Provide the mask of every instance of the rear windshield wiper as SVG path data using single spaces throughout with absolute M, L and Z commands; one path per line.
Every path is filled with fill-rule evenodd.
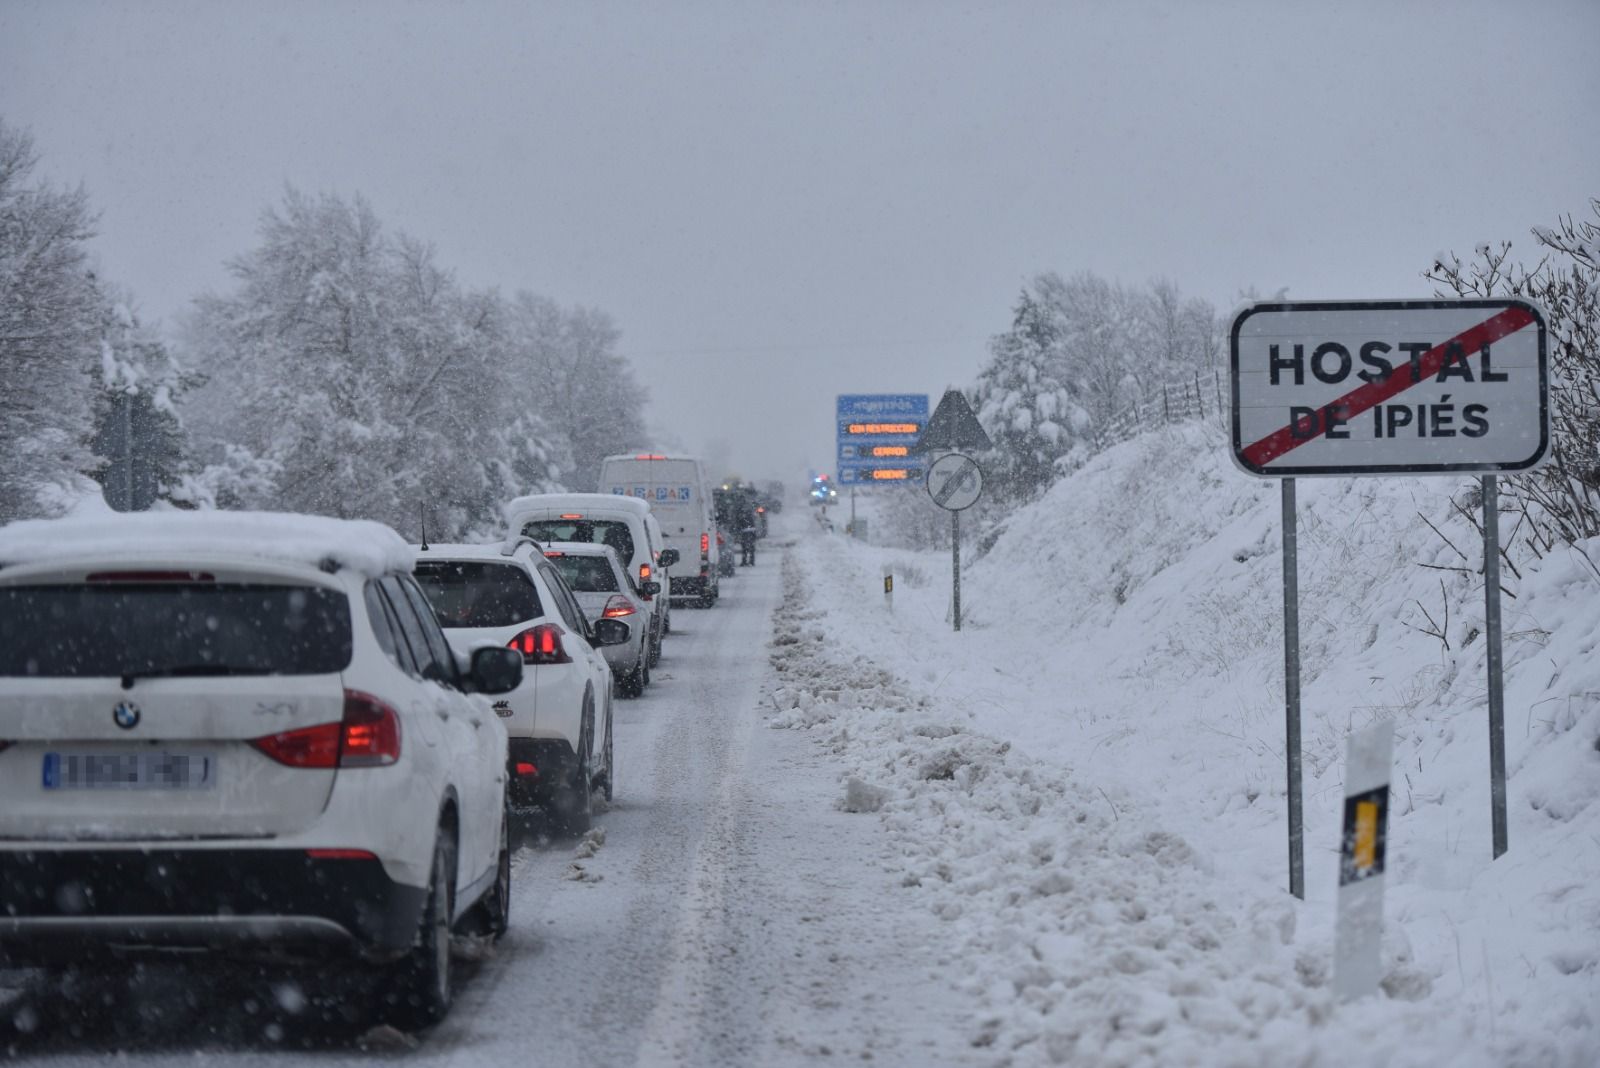
M 124 690 L 131 689 L 135 681 L 143 678 L 217 676 L 252 674 L 262 674 L 259 670 L 221 664 L 196 663 L 192 664 L 173 665 L 149 669 L 125 671 L 121 673 L 121 685 Z

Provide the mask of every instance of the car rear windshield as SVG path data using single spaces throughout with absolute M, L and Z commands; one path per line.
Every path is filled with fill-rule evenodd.
M 619 587 L 609 559 L 597 556 L 584 556 L 567 554 L 550 558 L 570 589 L 576 593 L 619 592 Z
M 489 628 L 510 626 L 544 615 L 537 592 L 525 570 L 518 565 L 473 561 L 429 561 L 416 564 L 415 578 L 437 614 L 441 625 L 447 628 Z
M 611 545 L 625 566 L 634 558 L 634 540 L 626 522 L 592 519 L 554 519 L 528 522 L 523 528 L 522 534 L 543 543 L 560 541 Z
M 215 583 L 92 583 L 0 588 L 0 677 L 37 676 L 58 677 L 322 674 L 343 671 L 352 660 L 352 625 L 347 597 L 340 591 L 318 587 Z

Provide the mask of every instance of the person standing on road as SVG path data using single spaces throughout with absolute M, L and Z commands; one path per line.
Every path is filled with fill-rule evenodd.
M 755 553 L 757 534 L 753 520 L 747 520 L 740 532 L 741 558 L 741 566 L 753 566 L 755 562 Z

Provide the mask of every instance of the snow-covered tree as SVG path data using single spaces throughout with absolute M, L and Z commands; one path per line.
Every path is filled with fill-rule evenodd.
M 983 458 L 987 485 L 998 500 L 1022 503 L 1042 493 L 1054 479 L 1056 460 L 1070 452 L 1079 432 L 1088 425 L 1088 417 L 1078 400 L 1078 388 L 1062 348 L 1062 323 L 1054 308 L 1026 289 L 1018 297 L 1011 329 L 991 340 L 991 359 L 980 374 L 970 399 L 995 448 Z
M 1556 545 L 1600 535 L 1600 200 L 1590 200 L 1595 222 L 1563 217 L 1555 228 L 1536 227 L 1532 232 L 1543 256 L 1531 269 L 1511 259 L 1511 242 L 1478 244 L 1473 259 L 1464 262 L 1455 254 L 1441 254 L 1424 276 L 1439 285 L 1441 295 L 1492 297 L 1519 296 L 1534 300 L 1547 312 L 1551 363 L 1551 462 L 1535 471 L 1504 477 L 1506 506 L 1521 513 L 1526 522 L 1519 525 L 1525 543 L 1541 556 Z
M 642 445 L 646 437 L 643 416 L 645 394 L 626 359 L 615 351 L 620 334 L 606 313 L 586 307 L 565 308 L 552 300 L 522 291 L 511 300 L 508 340 L 515 358 L 535 373 L 528 381 L 533 407 L 569 445 L 571 466 L 564 480 L 574 490 L 591 491 L 596 488 L 602 458 Z
M 380 519 L 416 537 L 424 514 L 434 537 L 489 530 L 507 496 L 556 487 L 570 450 L 540 408 L 545 392 L 536 363 L 518 345 L 508 304 L 496 293 L 465 291 L 424 242 L 386 232 L 365 200 L 287 191 L 282 203 L 262 214 L 259 245 L 230 264 L 237 286 L 229 293 L 202 297 L 187 330 L 187 348 L 206 381 L 185 406 L 210 462 L 200 481 L 216 490 L 221 503 Z
M 37 512 L 41 487 L 69 482 L 92 464 L 87 445 L 102 301 L 84 246 L 92 234 L 93 220 L 84 191 L 55 189 L 31 179 L 37 162 L 30 135 L 0 122 L 0 522 Z

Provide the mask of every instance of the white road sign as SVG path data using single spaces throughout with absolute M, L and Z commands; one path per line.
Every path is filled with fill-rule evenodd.
M 1237 314 L 1231 332 L 1232 390 L 1232 451 L 1236 463 L 1250 474 L 1269 476 L 1520 472 L 1544 460 L 1549 442 L 1546 326 L 1539 308 L 1523 300 L 1470 300 L 1256 303 Z
M 975 460 L 960 453 L 950 453 L 938 459 L 928 470 L 926 478 L 926 489 L 935 504 L 949 511 L 961 511 L 975 503 L 981 494 L 982 484 L 981 470 Z

